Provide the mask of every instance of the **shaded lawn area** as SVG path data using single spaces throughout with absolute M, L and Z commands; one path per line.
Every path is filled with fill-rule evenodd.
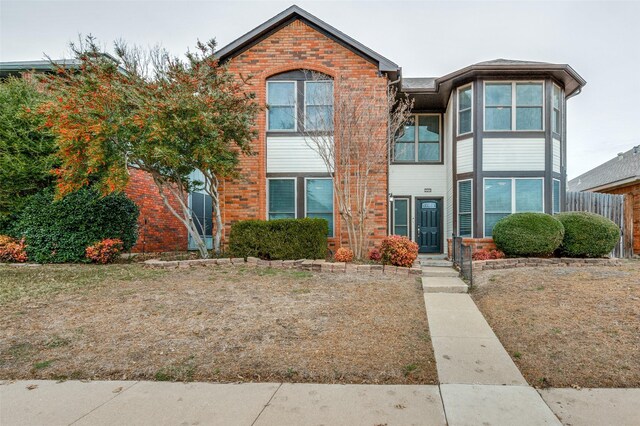
M 640 261 L 629 261 L 618 267 L 600 267 L 596 266 L 566 268 L 562 267 L 530 268 L 482 272 L 472 295 L 483 314 L 529 383 L 535 386 L 570 387 L 640 387 Z
M 166 270 L 146 269 L 137 264 L 103 266 L 91 265 L 49 265 L 34 267 L 0 267 L 0 379 L 136 379 L 198 381 L 278 381 L 334 383 L 437 383 L 437 378 L 421 288 L 415 277 L 387 276 L 360 276 L 287 270 L 226 267 L 205 267 Z

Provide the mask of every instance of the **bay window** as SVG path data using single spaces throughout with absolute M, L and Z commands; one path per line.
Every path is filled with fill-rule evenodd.
M 296 81 L 269 81 L 267 84 L 267 100 L 268 106 L 267 111 L 268 121 L 268 130 L 275 131 L 296 131 Z
M 484 233 L 485 237 L 490 237 L 494 226 L 501 219 L 513 213 L 524 212 L 543 212 L 543 178 L 488 178 L 484 180 Z
M 393 202 L 394 211 L 393 212 L 393 235 L 399 235 L 409 237 L 409 215 L 410 211 L 408 198 L 398 198 L 396 197 Z
M 552 105 L 553 110 L 551 118 L 552 120 L 552 131 L 557 134 L 561 134 L 561 88 L 554 84 L 552 94 L 553 94 Z
M 440 118 L 439 114 L 418 114 L 410 117 L 404 125 L 403 132 L 396 140 L 394 150 L 394 161 L 399 162 L 440 162 L 441 158 L 441 141 Z
M 465 237 L 472 237 L 472 180 L 463 180 L 458 182 L 458 236 Z
M 331 178 L 306 178 L 305 217 L 327 219 L 329 226 L 329 236 L 333 236 L 333 183 Z
M 560 207 L 561 201 L 560 202 L 561 194 L 561 190 L 560 181 L 556 179 L 553 179 L 553 192 L 552 196 L 553 200 L 553 214 L 555 214 L 561 212 L 561 205 Z
M 487 82 L 485 86 L 485 108 L 484 127 L 486 131 L 539 131 L 543 130 L 543 82 Z
M 470 85 L 458 89 L 458 135 L 472 132 L 472 93 L 472 86 Z

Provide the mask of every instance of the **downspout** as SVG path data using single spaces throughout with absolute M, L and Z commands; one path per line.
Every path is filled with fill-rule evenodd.
M 566 97 L 565 98 L 565 102 L 571 98 L 575 96 L 580 94 L 582 91 L 582 87 L 581 87 L 576 91 L 570 95 Z

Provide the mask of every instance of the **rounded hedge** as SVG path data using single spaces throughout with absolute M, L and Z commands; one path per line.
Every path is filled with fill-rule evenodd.
M 614 222 L 598 214 L 587 212 L 566 212 L 555 215 L 556 217 L 563 225 L 565 229 L 565 233 L 563 241 L 559 251 L 563 255 L 571 257 L 602 257 L 608 255 L 614 248 L 620 239 L 620 229 Z
M 498 221 L 493 229 L 493 239 L 498 249 L 502 251 L 509 256 L 549 256 L 559 247 L 563 240 L 564 230 L 562 223 L 551 215 L 540 213 L 514 213 Z
M 17 237 L 24 237 L 27 245 L 27 253 L 30 261 L 42 263 L 86 262 L 85 251 L 88 246 L 107 238 L 116 238 L 122 240 L 124 250 L 129 250 L 137 241 L 137 223 L 139 211 L 135 203 L 122 193 L 116 193 L 104 196 L 90 189 L 83 189 L 66 196 L 60 200 L 54 200 L 53 192 L 49 190 L 34 195 L 27 203 L 11 233 Z

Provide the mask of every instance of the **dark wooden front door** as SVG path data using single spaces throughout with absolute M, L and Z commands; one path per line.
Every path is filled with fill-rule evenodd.
M 416 199 L 416 242 L 419 244 L 419 253 L 442 253 L 442 236 L 441 232 L 442 213 L 441 200 L 437 199 Z

